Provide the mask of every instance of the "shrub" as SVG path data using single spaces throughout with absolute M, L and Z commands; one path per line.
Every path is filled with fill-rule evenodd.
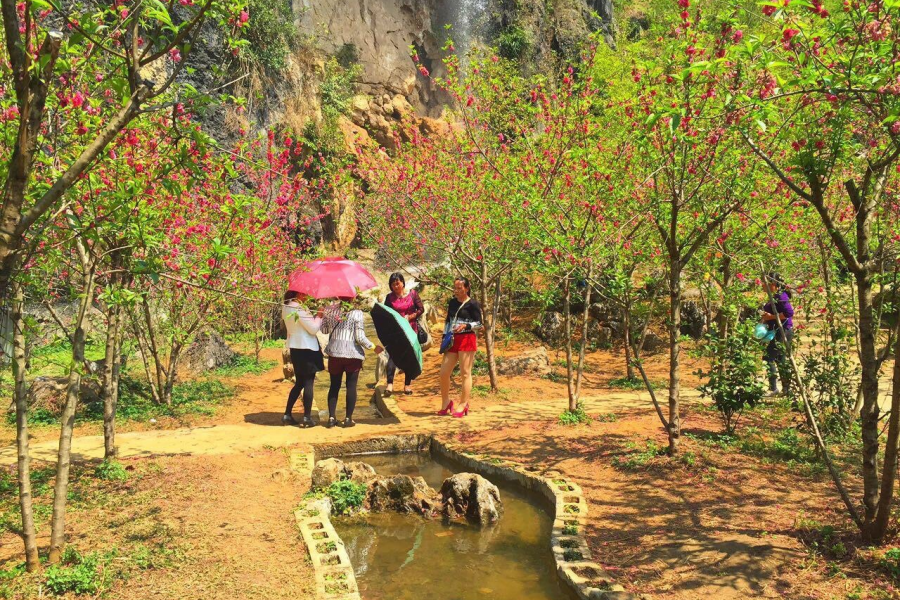
M 879 562 L 881 567 L 891 575 L 895 579 L 900 580 L 900 548 L 891 548 L 886 551 Z
M 531 39 L 529 33 L 519 25 L 512 25 L 503 30 L 498 37 L 497 42 L 498 54 L 506 59 L 514 60 L 522 58 L 531 46 Z
M 708 343 L 704 345 L 702 352 L 711 359 L 709 372 L 698 371 L 699 376 L 708 380 L 698 388 L 702 394 L 712 398 L 723 420 L 727 433 L 733 433 L 740 415 L 747 406 L 755 406 L 763 396 L 765 388 L 759 377 L 763 367 L 761 357 L 761 347 L 753 335 L 753 325 L 748 323 L 736 329 L 731 336 L 722 339 L 713 334 L 707 336 Z
M 582 402 L 578 402 L 576 406 L 575 410 L 565 410 L 559 417 L 559 423 L 562 425 L 575 425 L 589 422 L 591 417 L 584 411 L 584 406 Z
M 241 29 L 241 38 L 247 42 L 241 48 L 241 56 L 249 62 L 270 71 L 282 71 L 287 65 L 287 58 L 298 39 L 298 34 L 293 22 L 293 16 L 290 3 L 285 1 L 249 0 L 247 8 L 250 18 L 246 26 Z
M 325 491 L 326 495 L 331 499 L 334 510 L 336 514 L 348 514 L 362 507 L 367 489 L 365 484 L 355 482 L 348 480 L 342 480 L 331 484 Z
M 95 475 L 97 478 L 109 481 L 122 481 L 127 480 L 128 474 L 124 467 L 118 461 L 112 460 L 103 460 L 95 469 Z
M 850 349 L 845 338 L 840 338 L 832 343 L 820 344 L 811 339 L 810 352 L 800 359 L 801 366 L 800 370 L 802 382 L 816 410 L 823 435 L 831 438 L 842 439 L 846 437 L 858 415 L 853 410 L 856 400 L 856 381 L 859 369 L 850 359 Z
M 351 98 L 354 92 L 355 82 L 361 71 L 360 65 L 353 63 L 343 65 L 339 57 L 332 57 L 325 63 L 323 80 L 320 86 L 320 91 L 322 111 L 327 120 L 332 120 L 349 111 Z
M 70 592 L 76 594 L 97 594 L 102 588 L 102 579 L 99 571 L 100 563 L 99 557 L 95 552 L 83 557 L 72 547 L 65 550 L 62 563 L 49 567 L 46 573 L 45 587 L 52 593 L 56 595 L 63 595 Z

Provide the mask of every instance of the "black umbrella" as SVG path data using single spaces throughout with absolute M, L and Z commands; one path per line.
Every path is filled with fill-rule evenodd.
M 422 373 L 422 355 L 416 332 L 412 328 L 407 319 L 388 306 L 376 302 L 371 311 L 371 315 L 377 335 L 396 366 L 413 380 Z

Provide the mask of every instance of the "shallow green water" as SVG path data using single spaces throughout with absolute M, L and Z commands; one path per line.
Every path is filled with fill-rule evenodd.
M 462 521 L 444 522 L 440 519 L 428 520 L 418 516 L 388 513 L 351 518 L 334 518 L 333 524 L 346 545 L 362 596 L 365 600 L 418 600 L 422 598 L 439 598 L 443 600 L 470 600 L 489 598 L 497 600 L 563 600 L 572 597 L 560 587 L 553 564 L 549 543 L 552 522 L 548 514 L 512 487 L 499 486 L 504 510 L 498 524 L 482 529 Z M 426 454 L 365 456 L 353 458 L 371 464 L 380 475 L 402 474 L 423 476 L 430 486 L 438 490 L 444 479 L 453 473 Z

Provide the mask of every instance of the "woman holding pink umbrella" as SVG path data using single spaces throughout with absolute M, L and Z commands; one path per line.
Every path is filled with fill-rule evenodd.
M 323 311 L 319 312 L 312 326 L 331 335 L 326 349 L 329 359 L 329 373 L 332 377 L 328 400 L 330 417 L 328 427 L 336 425 L 335 413 L 338 392 L 345 373 L 347 381 L 347 408 L 344 426 L 351 427 L 356 424 L 351 420 L 356 401 L 356 389 L 365 349 L 375 348 L 376 354 L 384 350 L 367 339 L 363 329 L 363 313 L 356 306 L 345 314 L 339 304 L 329 309 L 328 314 L 323 321 Z M 352 302 L 360 291 L 371 289 L 377 286 L 376 280 L 366 269 L 356 262 L 338 257 L 332 257 L 310 261 L 291 274 L 289 289 L 303 295 L 318 299 L 337 298 L 345 302 Z
M 308 428 L 313 426 L 311 415 L 313 400 L 315 376 L 317 372 L 324 370 L 323 356 L 316 335 L 322 325 L 323 309 L 319 309 L 315 317 L 300 304 L 303 298 L 297 291 L 289 291 L 285 293 L 282 315 L 287 331 L 287 341 L 295 376 L 295 384 L 289 393 L 285 412 L 282 418 L 282 425 L 296 425 L 297 423 L 292 414 L 293 407 L 302 393 L 304 410 L 303 427 Z

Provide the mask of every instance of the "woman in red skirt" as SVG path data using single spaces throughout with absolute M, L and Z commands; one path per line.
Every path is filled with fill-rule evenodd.
M 439 415 L 449 415 L 459 418 L 463 417 L 469 412 L 469 402 L 472 386 L 472 370 L 477 344 L 476 331 L 481 328 L 482 314 L 480 305 L 470 297 L 471 285 L 465 277 L 457 277 L 454 282 L 454 297 L 449 302 L 444 332 L 453 332 L 453 344 L 444 355 L 440 373 L 442 405 Z M 449 399 L 449 395 L 452 373 L 458 361 L 462 380 L 461 400 L 454 411 L 454 403 Z

